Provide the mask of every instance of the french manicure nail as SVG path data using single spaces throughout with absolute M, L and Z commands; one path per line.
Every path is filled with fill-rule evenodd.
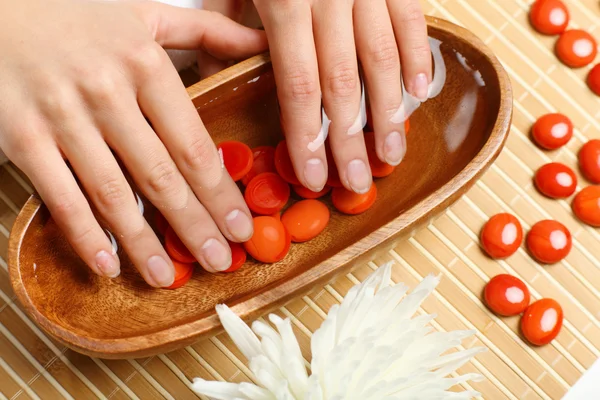
M 319 158 L 314 158 L 307 161 L 304 170 L 304 175 L 306 182 L 310 189 L 317 192 L 323 189 L 327 179 L 325 168 L 323 163 Z
M 385 160 L 389 165 L 396 166 L 400 164 L 404 157 L 406 153 L 407 146 L 406 145 L 406 138 L 404 133 L 396 132 L 391 132 L 386 138 L 384 144 L 384 154 Z
M 248 240 L 252 236 L 253 228 L 253 224 L 251 219 L 244 213 L 237 209 L 230 212 L 225 218 L 227 228 L 233 237 L 234 236 L 237 240 L 244 241 Z
M 118 259 L 116 255 L 113 255 L 104 250 L 102 250 L 97 253 L 95 258 L 98 269 L 103 275 L 109 278 L 117 278 L 120 274 L 120 264 Z
M 149 273 L 155 283 L 162 287 L 167 287 L 172 285 L 174 281 L 174 270 L 162 257 L 158 256 L 153 256 L 149 258 L 147 265 Z
M 370 189 L 371 183 L 371 177 L 365 163 L 361 160 L 357 159 L 352 161 L 348 164 L 347 171 L 349 184 L 353 191 L 360 194 L 365 193 Z
M 216 271 L 222 271 L 226 270 L 231 267 L 232 260 L 230 252 L 217 240 L 212 238 L 206 241 L 202 247 L 203 251 L 204 257 L 209 266 Z
M 414 80 L 413 92 L 414 91 L 413 95 L 415 95 L 419 100 L 423 101 L 427 99 L 428 91 L 428 80 L 427 76 L 423 73 L 418 73 Z

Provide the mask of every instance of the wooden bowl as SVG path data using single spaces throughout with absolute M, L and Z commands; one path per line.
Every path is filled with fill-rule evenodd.
M 408 151 L 404 161 L 391 176 L 377 181 L 379 196 L 374 206 L 361 216 L 345 216 L 333 211 L 330 223 L 323 234 L 308 243 L 294 244 L 288 256 L 278 264 L 266 265 L 250 262 L 234 274 L 209 274 L 198 268 L 188 285 L 174 291 L 149 288 L 135 271 L 125 254 L 121 253 L 122 273 L 118 279 L 110 280 L 94 276 L 72 250 L 38 197 L 32 195 L 18 216 L 10 238 L 9 258 L 11 282 L 19 300 L 36 323 L 52 337 L 79 352 L 101 358 L 144 357 L 182 347 L 222 330 L 214 310 L 215 304 L 226 303 L 245 320 L 252 320 L 319 285 L 324 285 L 338 274 L 347 273 L 353 265 L 373 257 L 373 251 L 387 248 L 442 211 L 468 189 L 498 155 L 508 134 L 512 112 L 512 95 L 509 79 L 498 61 L 479 39 L 464 29 L 444 21 L 430 18 L 428 22 L 430 35 L 443 41 L 441 46 L 447 68 L 447 81 L 441 94 L 425 103 L 411 118 L 411 130 L 408 136 Z M 189 88 L 189 92 L 203 120 L 216 142 L 232 139 L 242 140 L 251 146 L 275 144 L 281 139 L 273 74 L 268 56 L 262 55 L 243 62 Z M 147 220 L 153 221 L 153 208 L 146 202 Z

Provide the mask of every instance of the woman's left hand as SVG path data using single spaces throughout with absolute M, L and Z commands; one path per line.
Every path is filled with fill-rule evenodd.
M 342 183 L 348 189 L 361 193 L 368 190 L 372 181 L 361 125 L 357 130 L 355 122 L 360 109 L 361 89 L 358 66 L 360 60 L 371 107 L 378 158 L 394 166 L 402 161 L 407 148 L 402 124 L 390 120 L 402 103 L 402 78 L 408 92 L 420 99 L 425 99 L 432 76 L 432 66 L 425 19 L 418 0 L 253 0 L 268 37 L 286 138 L 297 176 L 306 187 L 318 191 L 325 185 L 327 177 L 327 164 L 324 146 L 308 147 L 315 140 L 321 128 L 321 102 L 331 121 L 329 136 L 332 150 Z

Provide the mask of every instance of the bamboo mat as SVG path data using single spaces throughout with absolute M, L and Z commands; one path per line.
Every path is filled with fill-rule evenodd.
M 570 70 L 559 64 L 552 53 L 553 38 L 539 37 L 527 24 L 529 0 L 421 0 L 426 13 L 458 23 L 473 31 L 492 48 L 511 76 L 515 98 L 513 127 L 505 149 L 495 164 L 475 186 L 443 215 L 389 252 L 381 254 L 374 262 L 281 308 L 278 314 L 291 318 L 304 353 L 308 358 L 310 333 L 318 328 L 329 307 L 339 301 L 351 286 L 365 277 L 375 266 L 392 259 L 396 261 L 393 278 L 414 287 L 428 273 L 441 273 L 443 278 L 438 290 L 424 303 L 422 312 L 439 314 L 433 326 L 438 330 L 476 329 L 477 333 L 464 347 L 484 346 L 489 349 L 458 372 L 480 372 L 487 380 L 470 384 L 487 399 L 560 399 L 600 355 L 600 231 L 580 225 L 571 214 L 569 202 L 548 200 L 540 196 L 532 186 L 532 172 L 545 162 L 555 159 L 575 168 L 577 150 L 589 138 L 600 137 L 600 98 L 593 96 L 585 87 L 584 80 L 587 70 Z M 101 398 L 122 399 L 197 399 L 186 385 L 195 376 L 237 382 L 251 379 L 251 375 L 240 354 L 224 334 L 175 352 L 150 358 L 125 361 L 105 361 L 81 356 L 47 338 L 26 316 L 16 301 L 8 281 L 6 261 L 7 239 L 16 215 L 32 190 L 26 179 L 11 164 L 0 167 L 0 354 L 0 398 L 19 399 Z M 508 260 L 497 262 L 486 258 L 478 246 L 477 235 L 488 216 L 505 210 L 519 216 L 526 229 L 538 220 L 554 217 L 565 224 L 574 235 L 574 247 L 565 262 L 542 268 L 532 261 L 522 249 Z M 531 289 L 533 298 L 553 297 L 562 304 L 566 318 L 562 331 L 556 340 L 546 347 L 532 348 L 523 342 L 518 335 L 518 318 L 496 318 L 489 313 L 480 301 L 481 292 L 489 277 L 506 272 L 523 278 Z M 565 149 L 552 153 L 539 151 L 528 139 L 529 128 L 537 117 L 552 110 L 568 114 L 577 128 L 573 139 Z M 566 0 L 572 16 L 571 26 L 586 29 L 599 38 L 600 8 L 597 0 Z

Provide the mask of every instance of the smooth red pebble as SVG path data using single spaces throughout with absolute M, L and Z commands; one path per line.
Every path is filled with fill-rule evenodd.
M 555 48 L 556 54 L 560 61 L 572 68 L 576 68 L 583 67 L 591 63 L 595 59 L 597 52 L 597 42 L 590 34 L 582 30 L 568 30 L 561 34 L 561 35 L 557 41 Z
M 278 262 L 282 260 L 286 257 L 290 250 L 292 241 L 291 240 L 291 234 L 284 228 L 285 233 L 284 242 L 284 247 L 283 249 L 275 259 L 275 262 Z
M 165 217 L 157 210 L 155 210 L 155 226 L 159 233 L 164 236 L 165 235 L 168 228 L 169 228 L 169 224 Z
M 571 168 L 561 163 L 554 162 L 546 164 L 537 170 L 534 179 L 535 185 L 541 193 L 551 198 L 565 198 L 570 196 L 575 192 L 577 185 L 577 177 Z
M 600 64 L 598 64 L 592 68 L 589 73 L 587 78 L 587 82 L 589 87 L 596 95 L 600 96 Z
M 532 131 L 532 135 L 535 142 L 541 147 L 545 149 L 552 150 L 557 149 L 569 142 L 573 134 L 573 125 L 570 119 L 562 114 L 554 113 L 544 115 L 537 120 L 533 126 Z
M 380 160 L 376 153 L 375 136 L 373 132 L 365 132 L 364 137 L 367 153 L 372 175 L 374 177 L 380 178 L 388 176 L 395 170 L 395 167 L 384 162 Z
M 174 260 L 184 263 L 193 263 L 197 261 L 193 254 L 190 252 L 171 227 L 169 227 L 165 234 L 165 248 L 169 256 Z
M 339 174 L 339 172 L 335 163 L 331 149 L 328 143 L 326 145 L 326 155 L 328 170 L 327 186 L 334 188 L 339 187 L 343 187 Z
M 279 261 L 282 253 L 288 248 L 287 239 L 289 236 L 281 222 L 272 216 L 260 216 L 253 218 L 254 229 L 254 233 L 251 239 L 243 244 L 245 249 L 255 260 L 265 263 L 273 263 Z
M 245 263 L 247 258 L 247 254 L 242 244 L 228 241 L 231 250 L 232 258 L 232 263 L 229 269 L 222 272 L 229 273 L 234 272 L 241 268 L 244 263 Z
M 508 257 L 516 252 L 523 240 L 523 232 L 522 227 L 518 219 L 513 215 L 506 213 L 501 213 L 492 216 L 484 226 L 480 235 L 481 244 L 486 253 L 492 258 L 501 259 Z
M 274 173 L 267 172 L 258 175 L 251 180 L 246 188 L 244 195 L 248 207 L 255 213 L 263 215 L 271 215 L 281 210 L 288 202 L 290 195 L 290 189 L 289 184 L 278 175 Z
M 547 35 L 556 35 L 564 32 L 568 24 L 570 18 L 568 10 L 564 3 L 559 0 L 538 0 L 531 6 L 529 16 L 531 25 L 540 33 Z
M 587 224 L 596 227 L 600 227 L 600 186 L 588 186 L 578 193 L 573 200 L 572 207 L 574 213 L 578 219 Z
M 233 180 L 238 181 L 244 177 L 252 168 L 253 160 L 252 150 L 244 143 L 237 141 L 227 141 L 220 143 L 217 147 L 222 152 L 223 162 L 225 167 Z
M 172 285 L 165 289 L 176 289 L 181 287 L 189 281 L 193 274 L 194 268 L 194 264 L 188 263 L 183 263 L 176 260 L 172 260 L 175 270 L 175 277 L 174 281 Z
M 568 229 L 562 224 L 553 220 L 543 220 L 533 225 L 528 233 L 526 241 L 528 250 L 534 258 L 541 263 L 552 264 L 559 262 L 567 256 L 571 249 L 572 245 L 572 238 Z
M 377 196 L 377 189 L 375 183 L 372 183 L 372 185 L 368 192 L 360 194 L 350 191 L 342 187 L 332 189 L 332 202 L 335 208 L 339 211 L 346 214 L 353 215 L 359 214 L 366 211 L 368 209 L 374 204 Z
M 520 279 L 508 274 L 500 274 L 491 279 L 485 287 L 484 292 L 484 298 L 487 305 L 494 313 L 503 316 L 512 316 L 520 314 L 528 307 L 530 300 L 530 294 L 528 288 Z
M 581 171 L 586 178 L 593 183 L 600 184 L 600 139 L 593 139 L 583 145 L 579 152 L 578 158 Z
M 271 146 L 263 146 L 252 149 L 253 157 L 253 162 L 252 166 L 250 170 L 242 179 L 242 184 L 246 187 L 252 179 L 259 174 L 267 172 L 276 172 L 274 157 L 275 159 L 275 148 Z
M 311 190 L 301 185 L 294 185 L 292 188 L 297 195 L 305 199 L 315 199 L 323 197 L 331 191 L 331 187 L 329 186 L 325 186 L 322 190 L 318 192 L 314 192 Z
M 521 330 L 524 336 L 531 344 L 539 346 L 547 344 L 556 338 L 562 327 L 563 321 L 563 311 L 561 306 L 554 299 L 544 298 L 532 303 L 525 311 L 521 320 Z
M 281 217 L 281 221 L 286 229 L 291 235 L 291 241 L 296 243 L 305 242 L 314 238 L 320 234 L 325 228 L 329 222 L 330 214 L 329 210 L 325 204 L 317 200 L 312 199 L 308 199 L 297 202 L 285 211 Z
M 301 183 L 298 179 L 294 170 L 292 162 L 288 151 L 287 142 L 284 140 L 277 145 L 275 152 L 274 162 L 277 173 L 287 182 L 293 185 L 298 185 Z

